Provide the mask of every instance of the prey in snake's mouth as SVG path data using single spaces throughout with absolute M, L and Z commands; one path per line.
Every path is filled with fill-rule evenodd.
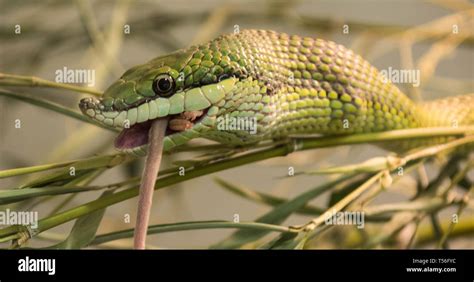
M 128 150 L 148 144 L 149 132 L 151 125 L 155 119 L 135 124 L 128 128 L 124 128 L 114 141 L 115 147 L 120 150 Z M 197 111 L 187 111 L 167 117 L 168 121 L 168 126 L 166 132 L 166 136 L 168 136 L 191 129 L 195 124 L 200 122 L 209 109 Z

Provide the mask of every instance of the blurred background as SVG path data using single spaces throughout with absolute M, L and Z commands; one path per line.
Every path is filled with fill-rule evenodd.
M 398 86 L 408 95 L 418 101 L 474 92 L 473 73 L 474 64 L 472 2 L 459 0 L 403 1 L 350 0 L 332 1 L 221 1 L 184 1 L 2 1 L 0 3 L 0 72 L 37 77 L 55 81 L 55 71 L 64 67 L 71 69 L 94 69 L 96 74 L 95 89 L 102 91 L 128 68 L 178 49 L 209 40 L 223 33 L 230 33 L 237 29 L 266 29 L 335 41 L 354 50 L 380 69 L 420 69 L 422 78 L 420 87 L 413 88 L 406 84 Z M 308 151 L 240 167 L 191 180 L 155 192 L 151 224 L 214 219 L 234 220 L 236 214 L 241 221 L 251 221 L 272 208 L 240 197 L 223 189 L 212 180 L 215 176 L 250 189 L 289 199 L 326 181 L 332 177 L 307 176 L 285 177 L 291 165 L 297 172 L 305 170 L 360 162 L 374 156 L 386 156 L 386 152 L 374 146 L 361 145 Z M 32 105 L 0 97 L 0 170 L 77 159 L 114 152 L 113 145 L 113 133 Z M 151 235 L 147 243 L 156 248 L 205 248 L 231 234 L 234 230 L 200 230 Z M 108 207 L 97 234 L 135 227 L 136 198 Z M 395 202 L 409 199 L 415 191 L 417 179 L 414 173 L 403 178 L 376 199 L 375 203 Z M 32 94 L 77 109 L 78 100 L 84 96 L 60 90 L 33 88 L 17 88 L 19 92 Z M 116 182 L 141 174 L 142 159 L 107 171 L 92 183 L 98 185 Z M 313 248 L 342 248 L 351 227 L 343 227 L 332 238 L 313 244 Z M 88 192 L 79 194 L 64 205 L 63 210 L 96 199 L 101 192 Z M 35 207 L 41 217 L 45 216 L 68 196 L 57 197 Z M 68 223 L 46 232 L 45 236 L 51 239 L 65 239 L 73 223 Z M 1 179 L 0 188 L 13 188 L 33 177 Z M 451 248 L 473 248 L 473 234 L 467 238 L 451 241 Z M 310 216 L 292 215 L 283 225 L 302 224 L 311 220 Z M 170 166 L 173 161 L 189 159 L 193 154 L 179 154 L 165 157 L 164 165 Z M 100 247 L 129 248 L 132 240 L 118 240 Z M 435 162 L 426 166 L 426 172 L 430 178 L 439 172 Z M 46 246 L 52 243 L 47 240 L 33 240 L 29 246 Z M 328 199 L 325 195 L 311 202 L 315 206 L 325 204 Z M 461 216 L 473 219 L 472 202 Z M 454 209 L 447 209 L 443 214 L 448 219 Z M 21 34 L 15 34 L 15 25 L 21 25 Z M 16 119 L 21 119 L 21 128 L 14 127 Z M 199 139 L 198 144 L 210 143 Z M 346 24 L 349 32 L 343 32 Z

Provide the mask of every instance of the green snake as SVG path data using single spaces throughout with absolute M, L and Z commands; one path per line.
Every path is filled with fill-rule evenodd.
M 148 133 L 152 120 L 160 118 L 168 119 L 168 128 L 163 142 L 165 152 L 192 139 L 200 137 L 235 146 L 257 143 L 263 140 L 276 140 L 295 135 L 335 135 L 376 132 L 400 129 L 474 124 L 474 95 L 459 96 L 416 104 L 407 97 L 393 84 L 382 77 L 378 71 L 360 56 L 343 46 L 330 41 L 262 30 L 245 30 L 238 33 L 223 35 L 207 43 L 180 50 L 131 68 L 106 90 L 100 99 L 91 97 L 82 99 L 79 106 L 84 114 L 97 121 L 111 127 L 122 129 L 115 142 L 116 149 L 140 155 L 146 154 L 148 143 Z M 407 149 L 420 144 L 414 140 L 397 142 L 396 147 Z M 440 138 L 432 138 L 429 142 L 443 142 Z

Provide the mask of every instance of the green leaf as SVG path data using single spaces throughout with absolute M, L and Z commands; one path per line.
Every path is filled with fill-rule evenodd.
M 310 190 L 294 198 L 293 199 L 278 206 L 269 212 L 255 220 L 257 222 L 272 224 L 278 224 L 284 221 L 291 214 L 305 205 L 309 201 L 337 185 L 355 176 L 352 174 L 343 176 L 333 181 L 324 184 Z M 246 244 L 257 240 L 266 235 L 269 231 L 261 230 L 239 230 L 227 238 L 211 247 L 212 248 L 238 248 Z
M 255 202 L 272 206 L 277 206 L 282 204 L 288 201 L 288 199 L 274 196 L 269 194 L 259 192 L 246 188 L 232 184 L 220 178 L 217 177 L 213 180 L 223 188 L 235 194 L 244 198 Z M 306 205 L 301 208 L 295 211 L 295 213 L 306 215 L 312 215 L 310 216 L 318 215 L 322 214 L 325 210 L 311 205 Z
M 48 249 L 80 249 L 89 245 L 94 239 L 97 231 L 106 209 L 104 208 L 93 212 L 84 216 L 78 218 L 75 223 L 68 237 L 64 241 L 52 246 L 48 247 Z M 99 198 L 112 193 L 112 191 L 105 191 Z

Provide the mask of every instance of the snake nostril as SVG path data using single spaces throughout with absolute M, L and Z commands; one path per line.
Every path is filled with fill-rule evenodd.
M 79 104 L 79 108 L 84 111 L 85 110 L 93 108 L 95 108 L 100 104 L 99 100 L 96 99 L 91 97 L 87 97 L 80 100 Z
M 79 107 L 82 109 L 83 109 L 87 106 L 87 102 L 86 98 L 82 99 L 81 99 L 79 103 Z
M 91 100 L 88 98 L 84 98 L 80 100 L 79 107 L 81 108 L 85 108 L 89 106 L 87 105 L 90 105 Z

